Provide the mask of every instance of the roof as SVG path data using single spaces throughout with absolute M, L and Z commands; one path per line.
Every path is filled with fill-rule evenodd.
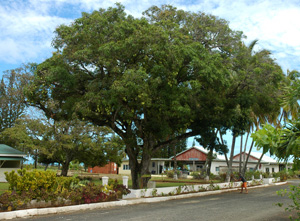
M 167 161 L 171 159 L 168 158 L 151 158 L 151 161 Z M 129 158 L 124 158 L 123 157 L 122 162 L 126 162 L 129 161 Z M 141 158 L 137 159 L 140 160 L 141 160 Z
M 265 162 L 276 163 L 278 162 L 274 159 L 266 155 L 264 155 L 261 161 L 261 162 Z M 252 152 L 251 151 L 250 156 L 256 157 L 254 158 L 260 159 L 260 158 L 262 154 L 263 153 L 257 152 Z
M 193 148 L 198 150 L 207 155 L 209 151 L 203 147 L 201 146 L 195 146 L 191 147 L 175 155 L 178 156 L 190 150 L 190 149 L 194 149 Z M 216 160 L 225 160 L 225 156 L 217 153 L 217 152 L 214 151 L 213 153 L 216 157 L 215 161 Z M 168 159 L 171 159 L 175 156 L 173 156 Z
M 27 155 L 25 154 L 24 153 L 9 146 L 4 144 L 0 144 L 0 156 L 4 156 L 9 157 L 9 156 L 14 157 L 22 157 Z
M 194 148 L 204 153 L 204 154 L 208 154 L 209 151 L 201 146 L 194 146 L 192 147 L 187 149 L 181 152 L 176 155 L 177 156 L 183 153 L 188 151 L 193 148 Z M 261 163 L 276 163 L 278 162 L 274 159 L 266 155 L 264 155 L 261 161 Z M 219 161 L 225 161 L 225 155 L 222 155 L 214 151 L 215 152 L 213 152 L 216 157 L 214 160 Z M 252 156 L 258 159 L 261 157 L 262 153 L 258 152 L 251 152 L 250 156 Z M 171 159 L 174 157 L 172 156 L 170 159 Z
M 16 161 L 25 160 L 23 157 L 0 157 L 0 161 Z

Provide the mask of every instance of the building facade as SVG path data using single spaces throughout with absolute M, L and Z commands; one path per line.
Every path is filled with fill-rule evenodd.
M 198 146 L 194 146 L 176 155 L 176 160 L 186 167 L 191 172 L 197 171 L 201 171 L 205 165 L 206 159 L 207 159 L 208 151 L 202 147 Z M 284 164 L 280 163 L 274 159 L 268 156 L 264 155 L 259 165 L 258 166 L 258 170 L 262 172 L 270 172 L 268 173 L 278 172 L 283 169 L 290 169 L 291 165 L 288 166 Z M 160 174 L 164 171 L 171 167 L 171 162 L 174 161 L 174 157 L 169 158 L 152 158 L 149 166 L 151 174 Z M 226 173 L 228 168 L 226 163 L 225 156 L 220 154 L 214 153 L 214 158 L 211 165 L 211 173 L 216 175 L 222 173 Z M 262 154 L 257 152 L 252 152 L 249 157 L 247 165 L 247 170 L 251 171 L 255 168 Z M 240 155 L 242 159 L 242 165 L 248 154 L 243 152 L 241 155 L 237 154 L 233 157 L 233 161 L 232 166 L 233 171 L 238 171 L 239 167 Z M 128 159 L 123 159 L 121 166 L 119 169 L 119 174 L 130 175 L 130 168 Z
M 0 182 L 7 182 L 5 178 L 5 172 L 10 172 L 14 170 L 17 170 L 21 168 L 21 164 L 26 154 L 9 146 L 4 144 L 0 144 Z

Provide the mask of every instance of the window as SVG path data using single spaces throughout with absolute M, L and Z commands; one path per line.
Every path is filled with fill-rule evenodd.
M 249 168 L 249 171 L 254 171 L 254 168 Z
M 130 170 L 130 168 L 128 164 L 124 164 L 123 166 L 123 170 Z
M 272 173 L 276 172 L 275 171 L 274 167 L 273 169 L 272 167 Z
M 215 168 L 216 172 L 219 172 L 219 167 L 217 167 Z
M 155 162 L 152 162 L 152 167 L 155 167 Z
M 266 168 L 266 172 L 269 173 L 269 168 Z

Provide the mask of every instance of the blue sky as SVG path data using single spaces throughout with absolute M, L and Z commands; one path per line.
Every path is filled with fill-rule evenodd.
M 270 50 L 277 61 L 282 67 L 284 71 L 296 69 L 300 71 L 300 2 L 296 0 L 237 0 L 233 1 L 225 0 L 172 0 L 151 0 L 119 0 L 125 7 L 127 13 L 137 17 L 141 16 L 141 13 L 153 5 L 170 4 L 180 9 L 197 12 L 201 11 L 215 15 L 230 21 L 230 27 L 235 30 L 242 30 L 247 37 L 246 44 L 255 39 L 259 39 L 257 50 L 262 48 Z M 115 4 L 115 0 L 4 0 L 0 0 L 0 75 L 5 70 L 11 69 L 19 67 L 22 63 L 33 62 L 41 62 L 50 56 L 53 50 L 51 47 L 51 41 L 54 36 L 53 32 L 58 25 L 63 24 L 68 24 L 77 18 L 81 16 L 81 12 L 91 12 L 100 8 L 106 8 Z
M 270 50 L 285 73 L 287 69 L 292 70 L 300 70 L 300 0 L 237 0 L 233 1 L 227 0 L 150 0 L 119 0 L 117 1 L 124 5 L 128 14 L 132 14 L 135 17 L 140 17 L 143 11 L 154 5 L 170 4 L 180 9 L 197 12 L 201 11 L 207 13 L 215 15 L 230 22 L 230 27 L 234 30 L 243 31 L 247 38 L 245 40 L 246 44 L 256 39 L 259 40 L 256 50 L 265 49 Z M 19 67 L 24 63 L 31 62 L 35 62 L 39 63 L 51 56 L 53 50 L 51 43 L 53 37 L 55 28 L 61 24 L 69 24 L 75 19 L 81 16 L 81 12 L 91 12 L 100 8 L 106 8 L 115 4 L 114 0 L 4 0 L 0 0 L 0 77 L 5 70 L 12 69 Z

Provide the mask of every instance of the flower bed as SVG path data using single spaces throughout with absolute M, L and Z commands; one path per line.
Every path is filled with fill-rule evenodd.
M 53 172 L 37 171 L 28 172 L 25 170 L 19 170 L 17 175 L 14 171 L 10 173 L 6 173 L 6 178 L 9 183 L 9 190 L 0 195 L 0 212 L 23 209 L 49 207 L 50 206 L 62 206 L 71 205 L 88 204 L 92 203 L 114 201 L 131 192 L 124 185 L 118 184 L 117 180 L 110 182 L 109 185 L 102 186 L 86 181 L 81 181 L 74 177 L 58 177 Z

